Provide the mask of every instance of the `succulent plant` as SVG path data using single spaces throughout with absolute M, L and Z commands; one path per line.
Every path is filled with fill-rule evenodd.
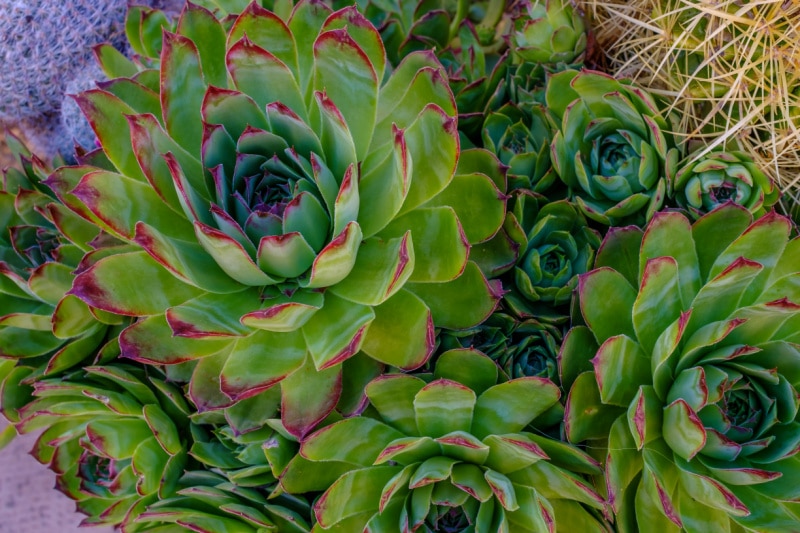
M 606 531 L 601 515 L 604 501 L 579 475 L 598 471 L 595 462 L 584 453 L 564 443 L 525 430 L 527 425 L 558 402 L 559 390 L 549 379 L 524 377 L 497 384 L 498 368 L 487 356 L 471 349 L 456 349 L 440 355 L 431 382 L 410 375 L 386 374 L 370 382 L 366 388 L 373 415 L 349 418 L 322 428 L 303 441 L 300 451 L 281 476 L 281 484 L 288 492 L 325 491 L 313 506 L 318 530 L 394 532 L 399 531 L 450 531 L 469 523 L 465 531 L 556 531 L 556 527 L 568 530 Z
M 506 283 L 509 291 L 504 297 L 505 305 L 513 311 L 516 316 L 561 323 L 568 319 L 566 310 L 578 281 L 578 275 L 587 272 L 590 268 L 601 239 L 599 233 L 588 226 L 586 220 L 577 208 L 566 200 L 548 202 L 543 196 L 524 190 L 513 191 L 505 230 L 518 247 L 518 257 L 513 272 L 513 280 Z
M 76 96 L 96 132 L 113 170 L 88 166 L 60 168 L 46 181 L 69 206 L 119 239 L 140 248 L 104 258 L 77 275 L 71 294 L 100 309 L 143 318 L 121 333 L 122 355 L 142 362 L 172 364 L 200 358 L 189 392 L 200 410 L 223 407 L 282 382 L 284 423 L 291 432 L 302 437 L 337 404 L 341 388 L 341 363 L 362 350 L 378 361 L 407 370 L 422 365 L 433 351 L 433 326 L 460 328 L 475 325 L 492 311 L 499 297 L 497 284 L 489 283 L 469 256 L 470 245 L 493 237 L 503 220 L 505 197 L 491 178 L 474 172 L 454 178 L 459 147 L 453 98 L 438 62 L 429 52 L 414 53 L 385 78 L 386 59 L 378 32 L 353 6 L 333 13 L 323 3 L 298 2 L 287 21 L 253 3 L 226 30 L 209 11 L 189 3 L 177 23 L 177 33 L 164 32 L 163 42 L 136 45 L 143 50 L 160 47 L 160 96 L 135 79 L 117 78 L 112 85 Z
M 547 378 L 555 383 L 559 383 L 557 360 L 562 335 L 559 327 L 532 319 L 520 321 L 508 314 L 501 312 L 496 312 L 480 325 L 466 330 L 454 331 L 443 331 L 440 335 L 440 350 L 444 352 L 459 348 L 469 348 L 477 350 L 493 359 L 509 378 L 517 378 L 527 376 Z
M 586 325 L 573 328 L 562 343 L 561 372 L 565 387 L 570 387 L 565 420 L 566 437 L 573 443 L 588 441 L 596 448 L 605 449 L 605 482 L 620 531 L 636 531 L 643 527 L 669 531 L 729 530 L 774 532 L 795 530 L 800 519 L 796 478 L 800 463 L 800 421 L 798 417 L 800 310 L 797 280 L 800 239 L 790 239 L 791 221 L 773 212 L 755 221 L 745 208 L 729 202 L 692 223 L 680 212 L 658 212 L 644 231 L 634 227 L 611 228 L 598 254 L 594 270 L 580 277 L 578 293 L 582 318 Z
M 486 116 L 482 134 L 484 147 L 497 155 L 501 162 L 509 167 L 507 173 L 509 191 L 516 189 L 525 189 L 544 194 L 559 180 L 551 164 L 550 145 L 555 127 L 543 106 L 529 102 L 524 104 L 507 103 L 496 111 L 489 112 Z
M 301 533 L 311 531 L 306 517 L 309 513 L 309 505 L 301 498 L 296 498 L 289 495 L 280 495 L 269 500 L 261 491 L 233 484 L 217 473 L 201 470 L 194 470 L 186 473 L 180 480 L 182 486 L 175 495 L 156 502 L 138 517 L 136 526 L 147 532 L 174 533 L 177 527 L 182 531 L 209 533 L 229 533 L 272 532 Z
M 551 146 L 554 167 L 559 176 L 570 189 L 571 195 L 587 217 L 606 225 L 619 225 L 632 222 L 639 223 L 648 220 L 663 203 L 666 191 L 666 167 L 677 163 L 680 156 L 667 122 L 663 117 L 655 100 L 645 91 L 628 83 L 616 80 L 601 72 L 567 70 L 551 76 L 546 89 L 547 108 L 556 116 L 560 129 L 556 132 Z
M 572 66 L 581 64 L 587 47 L 587 35 L 583 19 L 570 0 L 523 0 L 520 11 L 514 21 L 515 30 L 512 34 L 512 50 L 522 61 L 535 64 L 547 65 L 554 68 L 558 65 Z
M 6 139 L 18 157 L 18 167 L 5 169 L 0 196 L 0 357 L 5 361 L 0 372 L 1 412 L 12 422 L 19 422 L 17 411 L 30 401 L 31 383 L 44 376 L 55 376 L 87 362 L 107 358 L 103 346 L 118 335 L 125 323 L 123 318 L 90 307 L 74 296 L 67 294 L 75 277 L 74 271 L 86 265 L 84 255 L 106 245 L 97 228 L 86 222 L 53 198 L 51 192 L 40 183 L 53 169 L 28 151 L 17 137 L 10 135 Z
M 687 209 L 693 218 L 697 218 L 726 202 L 731 201 L 743 206 L 757 217 L 761 216 L 778 201 L 779 191 L 773 182 L 759 167 L 750 156 L 742 152 L 716 150 L 699 157 L 689 156 L 668 179 L 669 195 L 674 196 L 678 205 Z
M 83 524 L 125 525 L 126 531 L 139 531 L 131 524 L 147 505 L 172 494 L 187 462 L 187 431 L 189 410 L 180 390 L 167 382 L 155 369 L 144 369 L 122 364 L 108 364 L 101 366 L 88 366 L 62 378 L 41 379 L 34 384 L 36 399 L 19 411 L 22 417 L 16 428 L 23 433 L 42 430 L 31 453 L 39 461 L 50 466 L 57 476 L 56 488 L 77 502 L 78 510 L 88 515 Z

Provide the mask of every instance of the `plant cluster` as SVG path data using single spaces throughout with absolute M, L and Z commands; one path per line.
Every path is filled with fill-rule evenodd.
M 566 0 L 507 2 L 262 0 L 207 0 L 186 5 L 177 20 L 154 8 L 131 6 L 125 26 L 132 57 L 102 45 L 95 53 L 108 79 L 74 97 L 97 136 L 98 149 L 74 153 L 78 164 L 46 163 L 10 137 L 21 164 L 6 171 L 0 193 L 0 408 L 12 425 L 5 435 L 41 431 L 33 455 L 56 472 L 59 487 L 87 516 L 85 524 L 113 524 L 125 532 L 475 532 L 791 531 L 800 529 L 800 395 L 800 243 L 793 221 L 774 211 L 780 190 L 752 153 L 728 148 L 692 153 L 668 99 L 583 65 L 592 45 L 582 13 Z

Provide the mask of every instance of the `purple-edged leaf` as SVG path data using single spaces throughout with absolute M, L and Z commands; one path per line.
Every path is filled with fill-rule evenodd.
M 480 323 L 493 312 L 503 294 L 501 285 L 494 280 L 487 280 L 476 264 L 471 261 L 467 261 L 465 269 L 459 277 L 452 281 L 444 283 L 407 283 L 404 287 L 419 297 L 431 310 L 436 327 L 453 329 L 465 329 L 476 325 Z
M 86 207 L 103 222 L 104 226 L 115 235 L 127 240 L 133 240 L 136 223 L 140 221 L 146 221 L 170 236 L 185 240 L 191 240 L 192 230 L 187 221 L 166 205 L 149 185 L 118 174 L 99 170 L 85 175 L 71 193 L 83 202 Z
M 313 461 L 336 461 L 345 462 L 360 466 L 369 466 L 374 463 L 383 449 L 396 439 L 402 437 L 401 433 L 381 422 L 367 417 L 356 417 L 340 421 L 325 427 L 311 435 L 303 443 L 299 453 L 304 457 Z
M 108 78 L 112 79 L 125 77 L 126 78 L 134 76 L 139 71 L 135 64 L 113 46 L 109 43 L 103 43 L 93 47 L 92 50 L 99 65 Z
M 369 58 L 362 48 L 350 36 L 345 28 L 321 32 L 314 44 L 314 88 L 319 91 L 324 91 L 334 103 L 345 119 L 353 138 L 358 159 L 362 161 L 367 154 L 376 120 L 379 80 Z
M 155 404 L 148 404 L 143 407 L 143 415 L 152 433 L 157 440 L 163 451 L 170 455 L 177 455 L 184 449 L 183 444 L 174 423 L 168 414 Z
M 312 316 L 302 329 L 311 356 L 316 366 L 320 370 L 338 365 L 359 351 L 363 342 L 367 329 L 375 318 L 375 314 L 372 308 L 346 301 L 332 294 L 326 294 L 324 306 Z
M 505 201 L 506 197 L 486 175 L 479 173 L 471 174 L 457 174 L 445 189 L 425 204 L 426 207 L 443 206 L 453 206 L 464 233 L 468 242 L 472 244 L 484 242 L 495 235 L 505 220 Z
M 427 384 L 420 379 L 409 375 L 399 374 L 385 374 L 370 382 L 366 388 L 366 393 L 371 403 L 381 415 L 381 419 L 404 434 L 409 435 L 419 435 L 414 408 L 414 399 L 417 393 Z
M 279 282 L 264 273 L 240 244 L 236 240 L 224 233 L 200 222 L 195 222 L 195 232 L 197 239 L 203 247 L 214 259 L 222 270 L 237 281 L 245 285 L 258 286 L 271 285 Z
M 342 381 L 341 376 L 341 366 L 336 366 L 322 370 L 317 370 L 311 357 L 306 357 L 304 364 L 281 382 L 282 399 L 281 404 L 281 418 L 283 425 L 288 432 L 302 441 L 335 407 L 341 394 Z
M 664 427 L 669 429 L 662 434 L 665 441 L 675 453 L 686 460 L 690 460 L 703 449 L 706 443 L 707 436 L 702 422 L 692 408 L 681 398 L 664 407 Z
M 402 465 L 414 465 L 434 456 L 442 455 L 442 447 L 432 438 L 426 436 L 422 437 L 404 437 L 395 439 L 386 445 L 374 461 L 374 464 L 383 464 L 390 461 Z
M 334 204 L 333 234 L 337 235 L 351 222 L 358 221 L 359 217 L 359 200 L 360 200 L 358 179 L 355 175 L 354 170 L 355 166 L 351 163 L 347 168 L 341 181 L 341 185 Z
M 594 334 L 598 342 L 602 344 L 610 337 L 621 334 L 635 338 L 635 332 L 633 326 L 631 312 L 638 292 L 630 285 L 622 274 L 607 267 L 601 267 L 579 277 L 578 291 L 581 311 L 587 324 Z
M 429 485 L 450 478 L 452 467 L 460 461 L 453 458 L 442 456 L 435 456 L 426 460 L 419 465 L 412 475 L 409 481 L 409 489 L 415 489 Z
M 587 481 L 566 468 L 557 466 L 552 461 L 541 461 L 531 467 L 507 475 L 516 486 L 522 485 L 534 489 L 546 498 L 562 498 L 576 501 L 597 509 L 603 509 L 606 502 L 592 487 Z
M 241 13 L 231 28 L 228 35 L 228 44 L 231 48 L 233 44 L 238 42 L 245 36 L 256 45 L 272 54 L 285 64 L 293 72 L 298 72 L 297 61 L 298 56 L 294 37 L 288 26 L 276 14 L 263 8 L 257 3 L 251 3 Z
M 204 123 L 211 124 L 222 124 L 232 139 L 238 139 L 248 126 L 260 129 L 268 129 L 268 123 L 264 112 L 251 97 L 238 91 L 209 86 L 204 97 L 201 108 L 201 113 Z
M 577 377 L 569 392 L 565 409 L 565 433 L 570 443 L 578 443 L 587 439 L 606 438 L 612 424 L 625 411 L 621 408 L 603 404 L 600 397 L 600 393 L 595 380 L 594 373 L 590 372 L 584 372 Z
M 636 449 L 640 450 L 645 445 L 662 435 L 662 421 L 663 403 L 651 386 L 641 386 L 628 407 L 627 412 L 628 429 L 634 440 Z
M 402 288 L 415 266 L 415 256 L 410 231 L 401 237 L 384 241 L 378 238 L 367 239 L 359 248 L 355 264 L 349 275 L 329 290 L 335 294 L 348 300 L 367 305 L 378 305 L 385 301 Z
M 314 194 L 305 191 L 298 194 L 287 204 L 283 216 L 283 233 L 299 232 L 311 246 L 318 253 L 328 242 L 331 225 L 331 217 Z
M 701 461 L 709 470 L 715 478 L 729 485 L 758 485 L 781 477 L 782 472 L 754 467 L 736 467 L 734 462 L 733 468 L 731 463 L 716 461 L 709 458 L 701 457 Z
M 192 189 L 202 197 L 207 199 L 211 197 L 205 179 L 202 166 L 195 155 L 189 153 L 169 137 L 153 115 L 135 115 L 127 117 L 130 129 L 132 145 L 136 154 L 137 160 L 148 181 L 167 205 L 180 212 L 182 207 L 178 197 L 173 175 L 168 162 L 174 160 Z M 166 154 L 170 154 L 170 158 L 164 159 Z
M 139 443 L 148 438 L 152 438 L 152 432 L 144 420 L 132 418 L 122 418 L 115 420 L 96 420 L 89 423 L 86 427 L 86 436 L 91 445 L 108 457 L 118 460 L 123 460 L 131 457 Z
M 484 465 L 489 468 L 503 474 L 508 474 L 526 468 L 543 459 L 549 459 L 548 455 L 534 442 L 524 435 L 519 434 L 515 435 L 490 435 L 483 439 L 484 443 L 488 445 L 491 451 Z M 519 483 L 520 479 L 515 481 Z
M 626 227 L 611 227 L 597 252 L 594 268 L 609 267 L 622 274 L 634 288 L 639 286 L 639 256 L 643 235 L 642 230 L 634 225 Z
M 776 265 L 787 243 L 791 230 L 791 222 L 787 218 L 780 215 L 776 211 L 772 211 L 756 221 L 725 249 L 720 253 L 709 272 L 709 278 L 714 278 L 727 270 L 740 258 L 744 258 L 750 262 L 756 262 L 763 266 L 766 272 L 770 272 Z M 760 280 L 759 287 L 763 288 L 766 277 Z
M 98 88 L 108 92 L 118 97 L 138 113 L 145 113 L 159 115 L 161 110 L 159 94 L 142 84 L 130 78 L 124 77 L 102 82 L 97 82 Z
M 349 472 L 338 479 L 319 499 L 314 506 L 314 512 L 318 522 L 321 527 L 328 529 L 348 518 L 364 514 L 364 524 L 371 514 L 377 513 L 380 498 L 383 488 L 394 476 L 399 471 L 398 467 L 384 466 L 386 467 L 369 467 Z M 362 523 L 359 527 L 351 523 L 350 528 L 364 529 Z M 354 531 L 357 529 L 348 529 Z
M 730 333 L 743 324 L 746 323 L 744 319 L 738 318 L 709 323 L 700 328 L 687 339 L 683 347 L 681 359 L 677 368 L 680 370 L 690 367 L 700 361 L 708 348 L 713 346 L 725 339 Z
M 486 470 L 484 476 L 491 488 L 495 496 L 504 509 L 508 511 L 513 511 L 519 508 L 516 496 L 516 491 L 511 481 L 505 476 L 492 470 Z
M 226 41 L 225 31 L 213 13 L 202 7 L 192 3 L 188 3 L 182 12 L 178 21 L 176 33 L 188 38 L 196 44 L 200 58 L 203 74 L 206 84 L 210 85 L 227 86 L 227 73 L 225 67 L 224 53 Z
M 703 286 L 692 303 L 693 312 L 687 328 L 687 334 L 691 335 L 705 325 L 732 317 L 741 304 L 743 296 L 755 279 L 765 268 L 759 263 L 748 260 L 743 257 L 739 257 L 726 268 Z
M 214 354 L 201 358 L 194 366 L 188 390 L 188 396 L 197 409 L 198 413 L 203 413 L 207 411 L 216 411 L 230 406 L 234 403 L 230 398 L 222 393 L 220 386 L 220 376 L 222 368 L 228 356 L 231 345 Z
M 404 58 L 381 89 L 378 111 L 378 125 L 376 129 L 376 137 L 373 141 L 373 146 L 381 146 L 388 138 L 381 138 L 389 133 L 388 128 L 392 122 L 403 129 L 410 125 L 424 108 L 431 104 L 441 108 L 445 114 L 452 116 L 456 115 L 456 105 L 445 74 L 433 51 L 421 51 L 411 53 Z
M 356 256 L 361 243 L 362 235 L 361 230 L 357 222 L 349 222 L 340 234 L 336 236 L 319 252 L 312 265 L 308 278 L 300 281 L 301 286 L 308 288 L 321 288 L 331 286 L 345 279 L 352 269 L 356 261 Z
M 360 179 L 358 183 L 360 204 L 359 209 L 359 222 L 366 237 L 370 237 L 384 228 L 395 216 L 399 211 L 409 190 L 411 169 L 411 161 L 406 144 L 404 131 L 394 127 L 393 143 L 387 146 L 386 155 L 382 158 L 383 150 L 374 151 L 362 164 Z
M 461 431 L 456 431 L 435 439 L 435 440 L 441 447 L 442 453 L 445 455 L 467 463 L 482 464 L 486 461 L 490 453 L 490 447 L 469 433 Z
M 120 172 L 136 180 L 145 181 L 144 175 L 139 167 L 131 144 L 131 140 L 127 125 L 126 115 L 136 114 L 134 110 L 117 97 L 108 92 L 97 89 L 91 89 L 73 97 L 95 132 L 102 146 L 103 150 L 109 159 Z
M 445 379 L 439 379 L 426 386 L 415 396 L 414 404 L 417 426 L 421 434 L 436 438 L 455 431 L 470 431 L 472 424 L 476 400 L 475 392 L 461 384 Z
M 180 305 L 167 309 L 166 318 L 175 335 L 190 338 L 223 337 L 241 336 L 251 332 L 250 328 L 243 326 L 240 322 L 240 318 L 260 305 L 259 293 L 258 289 L 250 289 L 230 294 L 203 294 Z
M 214 339 L 196 339 L 174 336 L 164 316 L 160 315 L 142 319 L 124 330 L 120 336 L 120 347 L 123 357 L 146 363 L 163 364 L 174 364 L 204 357 L 217 353 L 231 345 L 231 340 L 222 338 Z
M 296 370 L 302 365 L 306 355 L 306 348 L 304 340 L 299 332 L 279 333 L 264 331 L 257 331 L 248 336 L 241 338 L 233 345 L 220 375 L 220 389 L 233 400 L 240 400 L 254 395 L 274 385 Z
M 702 243 L 697 250 L 701 280 L 706 281 L 709 277 L 710 270 L 722 252 L 737 238 L 742 234 L 753 221 L 753 217 L 746 208 L 732 202 L 723 205 L 706 214 L 695 222 L 692 227 L 693 240 L 697 243 Z
M 231 47 L 227 54 L 226 60 L 228 69 L 238 90 L 251 96 L 262 110 L 268 104 L 275 102 L 280 102 L 290 108 L 303 120 L 307 120 L 307 112 L 296 76 L 287 65 L 271 53 L 255 44 L 245 36 Z
M 263 299 L 260 309 L 249 312 L 241 317 L 242 324 L 249 327 L 278 332 L 287 332 L 299 329 L 322 307 L 325 300 L 323 293 L 312 291 L 297 291 L 289 297 L 281 293 Z
M 647 262 L 642 273 L 640 289 L 633 306 L 633 313 L 632 318 L 638 341 L 645 352 L 651 352 L 659 335 L 670 324 L 679 317 L 684 308 L 681 301 L 680 290 L 682 279 L 679 274 L 679 267 L 673 257 L 666 256 L 651 259 Z
M 185 283 L 213 293 L 222 293 L 226 294 L 241 291 L 244 287 L 227 275 L 217 264 L 204 248 L 197 243 L 173 238 L 163 234 L 151 226 L 140 222 L 136 226 L 134 241 L 143 248 L 158 262 L 170 271 L 179 279 Z
M 551 381 L 547 379 L 534 377 L 523 377 L 490 387 L 478 397 L 475 407 L 475 413 L 471 430 L 474 435 L 480 438 L 493 434 L 499 435 L 519 432 L 539 415 L 554 405 L 560 397 L 560 392 L 557 386 Z
M 452 180 L 456 166 L 459 143 L 455 120 L 439 107 L 430 103 L 404 131 L 406 144 L 412 163 L 410 186 L 400 213 L 407 213 L 425 203 L 446 188 Z
M 200 57 L 196 44 L 188 38 L 165 31 L 161 59 L 161 98 L 163 119 L 170 136 L 191 154 L 199 154 L 203 131 L 200 111 L 207 87 L 202 74 Z
M 651 366 L 654 387 L 660 397 L 664 397 L 674 378 L 674 370 L 682 353 L 676 350 L 683 339 L 686 328 L 693 310 L 689 309 L 665 329 L 657 340 L 652 353 Z
M 424 364 L 431 356 L 435 347 L 435 335 L 432 315 L 425 303 L 409 291 L 401 290 L 373 309 L 375 316 L 368 329 L 361 349 L 375 360 L 405 370 L 413 370 Z M 399 338 L 405 339 L 402 343 L 394 342 Z
M 133 316 L 142 316 L 162 313 L 168 308 L 200 295 L 202 291 L 181 282 L 149 256 L 145 251 L 111 255 L 102 259 L 77 276 L 69 293 L 77 296 L 90 305 L 117 314 Z
M 462 464 L 458 464 L 453 467 L 451 478 L 453 485 L 468 493 L 473 498 L 484 503 L 492 497 L 491 489 L 484 477 L 482 469 L 476 465 Z
M 318 133 L 324 154 L 326 164 L 338 181 L 357 160 L 356 149 L 353 137 L 344 116 L 325 92 L 315 91 L 313 97 L 313 101 L 310 113 L 311 123 L 317 125 L 314 129 Z
M 355 6 L 349 6 L 335 12 L 325 20 L 321 30 L 346 29 L 351 39 L 362 49 L 376 73 L 376 77 L 379 82 L 383 79 L 386 62 L 386 55 L 382 39 L 374 25 L 361 14 Z
M 608 339 L 601 345 L 592 361 L 596 380 L 603 403 L 627 407 L 641 386 L 650 384 L 651 378 L 651 360 L 638 343 L 624 335 L 617 335 Z
M 292 278 L 297 277 L 307 271 L 312 264 L 316 256 L 315 252 L 299 232 L 292 232 L 281 235 L 275 235 L 262 237 L 259 242 L 257 256 L 258 266 L 269 275 L 286 278 Z

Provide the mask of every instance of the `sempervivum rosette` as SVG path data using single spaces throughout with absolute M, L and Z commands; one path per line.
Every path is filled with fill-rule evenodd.
M 587 36 L 583 19 L 570 0 L 524 0 L 521 5 L 524 9 L 515 19 L 515 30 L 512 35 L 514 52 L 525 62 L 546 65 L 552 68 L 582 64 L 587 45 Z
M 226 29 L 207 10 L 189 3 L 176 24 L 176 33 L 164 32 L 156 87 L 149 87 L 154 71 L 146 70 L 77 96 L 113 168 L 71 167 L 58 171 L 47 181 L 69 205 L 115 236 L 141 248 L 103 258 L 77 277 L 71 292 L 95 307 L 142 318 L 121 335 L 122 356 L 145 362 L 171 364 L 199 358 L 189 392 L 200 410 L 221 407 L 283 382 L 283 422 L 292 433 L 302 437 L 336 405 L 342 386 L 341 363 L 362 350 L 380 362 L 408 370 L 422 365 L 434 349 L 433 327 L 471 327 L 490 313 L 500 295 L 468 257 L 471 244 L 490 239 L 502 223 L 505 197 L 491 178 L 476 172 L 454 178 L 459 148 L 454 103 L 442 69 L 431 53 L 413 53 L 387 76 L 385 53 L 377 30 L 352 7 L 333 12 L 320 2 L 300 1 L 285 20 L 252 2 Z M 222 390 L 226 398 L 203 397 L 203 388 Z
M 669 193 L 681 207 L 685 207 L 693 218 L 697 218 L 719 206 L 729 201 L 742 205 L 757 217 L 761 216 L 779 200 L 779 190 L 768 175 L 762 171 L 749 155 L 738 151 L 715 150 L 699 157 L 690 156 L 673 171 L 668 170 Z
M 662 531 L 698 531 L 719 530 L 772 532 L 796 530 L 800 519 L 800 487 L 796 482 L 800 466 L 800 421 L 798 417 L 800 306 L 799 275 L 800 239 L 790 240 L 791 221 L 772 212 L 753 223 L 751 214 L 741 206 L 726 204 L 692 223 L 678 212 L 657 213 L 644 232 L 634 227 L 611 229 L 598 255 L 596 269 L 581 277 L 579 288 L 580 310 L 586 324 L 570 331 L 561 350 L 562 380 L 572 385 L 567 403 L 566 435 L 573 443 L 593 439 L 593 445 L 609 450 L 605 462 L 607 492 L 622 532 L 651 527 Z
M 667 164 L 675 164 L 680 157 L 669 127 L 653 97 L 643 90 L 625 81 L 619 81 L 601 72 L 568 70 L 554 75 L 548 81 L 545 98 L 549 110 L 556 116 L 560 129 L 555 135 L 551 146 L 553 163 L 557 173 L 570 189 L 570 193 L 586 216 L 603 224 L 615 226 L 630 222 L 639 223 L 650 219 L 655 211 L 661 207 L 665 197 Z
M 318 530 L 390 532 L 405 531 L 515 531 L 523 532 L 607 531 L 601 512 L 605 502 L 580 475 L 599 471 L 590 456 L 566 444 L 524 429 L 559 401 L 559 390 L 551 381 L 536 377 L 524 377 L 497 384 L 498 368 L 487 356 L 471 349 L 458 349 L 440 355 L 430 383 L 412 375 L 388 374 L 371 381 L 367 387 L 372 416 L 353 417 L 324 427 L 308 437 L 281 477 L 281 485 L 290 492 L 325 490 L 313 506 Z
M 39 461 L 50 466 L 57 476 L 56 487 L 77 502 L 77 509 L 89 516 L 82 523 L 120 525 L 132 533 L 141 530 L 132 523 L 148 504 L 172 495 L 187 463 L 187 441 L 189 409 L 180 390 L 169 383 L 153 368 L 144 369 L 121 364 L 88 367 L 59 379 L 43 379 L 35 383 L 35 400 L 20 411 L 23 420 L 16 426 L 21 433 L 42 430 L 31 453 Z

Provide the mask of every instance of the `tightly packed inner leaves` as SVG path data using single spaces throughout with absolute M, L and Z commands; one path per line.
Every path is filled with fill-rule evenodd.
M 156 9 L 131 6 L 126 23 L 128 49 L 102 45 L 94 50 L 108 80 L 74 97 L 96 135 L 98 148 L 45 162 L 9 136 L 20 164 L 5 171 L 0 201 L 0 411 L 12 424 L 0 443 L 17 433 L 40 432 L 33 455 L 56 472 L 58 489 L 77 502 L 88 524 L 113 524 L 125 532 L 481 532 L 800 531 L 800 420 L 800 241 L 794 221 L 778 212 L 778 187 L 741 146 L 704 151 L 683 143 L 667 99 L 597 70 L 590 23 L 578 6 L 565 0 L 502 2 L 255 1 L 207 0 L 187 4 L 175 20 Z

